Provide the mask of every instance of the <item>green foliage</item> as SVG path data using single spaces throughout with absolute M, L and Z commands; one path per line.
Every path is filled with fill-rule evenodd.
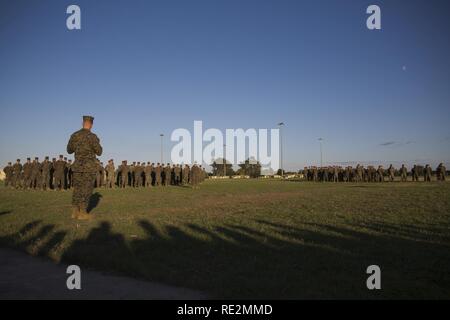
M 249 176 L 252 178 L 257 178 L 261 176 L 261 166 L 259 162 L 253 159 L 247 159 L 244 163 L 240 164 L 239 165 L 240 169 L 238 170 L 237 174 L 242 175 Z
M 212 170 L 212 175 L 215 176 L 224 176 L 226 173 L 226 176 L 231 176 L 235 175 L 235 172 L 232 167 L 232 164 L 225 159 L 217 159 L 211 164 Z

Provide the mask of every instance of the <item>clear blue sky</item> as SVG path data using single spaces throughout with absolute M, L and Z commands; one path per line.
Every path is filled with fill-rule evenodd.
M 343 163 L 355 161 L 407 162 L 428 162 L 435 166 L 441 161 L 450 163 L 450 5 L 449 1 L 366 1 L 360 0 L 312 1 L 259 0 L 107 1 L 64 0 L 46 1 L 0 0 L 0 164 L 29 156 L 55 156 L 64 151 L 70 134 L 79 128 L 82 114 L 92 114 L 96 117 L 94 131 L 100 136 L 104 149 L 104 159 L 159 161 L 159 133 L 169 134 L 176 128 L 192 128 L 194 120 L 203 120 L 205 128 L 273 128 L 279 120 L 286 123 L 284 132 L 285 168 L 298 169 L 307 164 L 318 164 L 320 159 L 318 137 L 324 137 L 324 162 Z M 82 31 L 69 31 L 66 27 L 66 7 L 71 4 L 80 5 L 82 12 Z M 366 27 L 366 7 L 377 3 L 382 9 L 382 31 L 369 31 Z M 166 160 L 171 146 L 166 143 Z

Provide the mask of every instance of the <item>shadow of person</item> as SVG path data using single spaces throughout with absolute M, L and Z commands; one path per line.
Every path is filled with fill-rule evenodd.
M 100 193 L 96 192 L 90 197 L 88 206 L 87 211 L 89 213 L 95 208 L 97 207 L 101 200 L 102 196 Z
M 110 223 L 104 221 L 97 227 L 91 230 L 87 238 L 74 241 L 68 249 L 64 253 L 61 258 L 62 261 L 70 263 L 76 263 L 84 266 L 88 266 L 96 268 L 100 270 L 115 270 L 119 272 L 123 272 L 128 271 L 133 264 L 134 260 L 125 242 L 123 234 L 113 232 Z
M 1 213 L 0 211 L 0 216 L 6 215 L 12 213 L 12 211 L 2 211 Z

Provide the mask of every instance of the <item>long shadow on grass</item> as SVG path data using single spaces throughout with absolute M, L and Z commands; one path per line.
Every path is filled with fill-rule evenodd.
M 85 239 L 75 241 L 62 253 L 62 261 L 102 271 L 111 271 L 143 279 L 202 290 L 217 298 L 419 298 L 448 298 L 450 294 L 450 247 L 447 227 L 432 225 L 409 226 L 375 222 L 362 225 L 338 225 L 305 223 L 296 226 L 265 220 L 248 221 L 244 224 L 229 224 L 206 226 L 191 223 L 180 226 L 157 226 L 147 220 L 139 220 L 138 225 L 142 231 L 139 238 L 128 240 L 122 234 L 114 232 L 109 222 L 101 222 L 97 227 L 93 228 Z M 0 242 L 42 255 L 47 256 L 59 248 L 65 237 L 65 231 L 55 231 L 54 225 L 42 225 L 42 221 L 37 220 L 25 225 L 18 234 L 0 238 Z M 382 291 L 370 291 L 366 289 L 367 267 L 373 264 L 379 265 L 382 271 Z
M 87 209 L 87 212 L 90 212 L 98 206 L 102 197 L 102 196 L 100 193 L 96 192 L 90 197 Z
M 36 220 L 24 225 L 17 234 L 0 237 L 0 244 L 17 248 L 26 251 L 35 255 L 45 256 L 49 256 L 50 252 L 58 247 L 63 241 L 67 233 L 63 231 L 54 232 L 55 226 L 51 224 L 43 225 L 41 220 Z
M 109 270 L 150 280 L 202 290 L 220 298 L 396 298 L 444 297 L 450 295 L 450 283 L 448 273 L 450 266 L 449 244 L 423 239 L 419 230 L 408 228 L 403 229 L 408 236 L 357 231 L 353 228 L 314 224 L 304 224 L 301 228 L 260 220 L 250 225 L 224 225 L 207 228 L 194 224 L 187 224 L 180 227 L 170 226 L 158 228 L 146 219 L 138 222 L 145 236 L 127 242 L 122 234 L 113 232 L 109 223 L 105 222 L 92 230 L 86 239 L 77 241 L 64 252 L 63 261 L 103 270 Z M 373 264 L 379 265 L 383 273 L 383 290 L 375 292 L 366 289 L 366 268 Z M 392 228 L 400 226 L 385 226 Z

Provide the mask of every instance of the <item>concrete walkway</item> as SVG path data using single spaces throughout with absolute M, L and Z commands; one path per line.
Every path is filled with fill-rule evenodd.
M 56 264 L 48 260 L 8 249 L 0 248 L 0 299 L 207 299 L 205 294 L 192 290 L 132 279 L 125 277 L 106 275 L 98 272 L 81 269 L 81 290 L 68 290 L 66 286 L 67 279 L 70 275 L 66 273 L 67 265 Z

